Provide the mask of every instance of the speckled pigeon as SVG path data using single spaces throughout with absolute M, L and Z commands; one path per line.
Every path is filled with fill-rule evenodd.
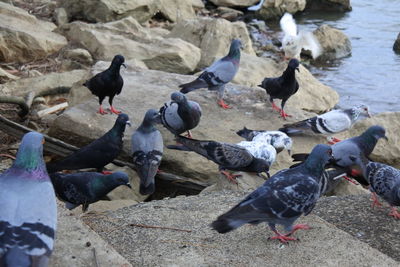
M 211 227 L 220 233 L 226 233 L 235 229 L 247 223 L 254 224 L 258 224 L 265 221 L 276 235 L 270 239 L 277 239 L 282 242 L 285 242 L 297 239 L 290 237 L 296 230 L 303 229 L 310 229 L 307 225 L 302 224 L 292 225 L 302 214 L 307 215 L 311 212 L 320 196 L 320 188 L 319 181 L 325 166 L 332 157 L 332 149 L 327 145 L 320 144 L 315 146 L 305 163 L 294 168 L 283 170 L 275 174 L 262 185 L 229 211 L 219 217 L 212 223 Z M 290 233 L 284 234 L 279 233 L 276 228 L 276 224 L 284 225 L 285 230 Z
M 283 125 L 284 127 L 279 130 L 284 132 L 288 134 L 295 134 L 300 133 L 304 130 L 319 134 L 331 134 L 341 132 L 350 129 L 356 121 L 357 122 L 361 117 L 364 113 L 366 116 L 370 117 L 369 110 L 367 106 L 362 104 L 362 105 L 355 106 L 349 109 L 339 109 L 333 110 L 328 112 L 308 119 L 293 123 Z
M 196 102 L 188 100 L 184 93 L 178 92 L 174 92 L 171 96 L 171 102 L 165 103 L 163 107 L 160 108 L 161 120 L 162 124 L 172 133 L 175 135 L 179 135 L 187 131 L 188 133 L 188 137 L 191 138 L 190 130 L 194 128 L 199 124 L 202 111 L 200 105 Z
M 166 146 L 169 148 L 193 151 L 203 156 L 219 165 L 219 169 L 223 175 L 225 175 L 232 183 L 237 183 L 236 178 L 241 175 L 238 175 L 231 174 L 225 170 L 249 172 L 254 172 L 258 174 L 264 172 L 268 175 L 269 165 L 264 159 L 256 158 L 246 149 L 240 146 L 232 144 L 216 142 L 216 141 L 199 140 L 191 139 L 181 136 L 176 136 L 176 141 L 183 145 L 181 146 Z
M 268 143 L 273 146 L 276 150 L 277 153 L 279 153 L 285 149 L 287 149 L 287 150 L 290 155 L 293 142 L 292 139 L 283 132 L 279 131 L 273 131 L 255 130 L 251 130 L 244 127 L 243 129 L 236 132 L 236 134 L 244 138 L 248 141 L 263 141 Z
M 263 140 L 258 140 L 254 141 L 242 141 L 236 144 L 246 149 L 256 158 L 264 159 L 268 164 L 270 166 L 275 162 L 277 153 L 275 148 L 271 145 Z
M 108 132 L 98 139 L 87 145 L 81 148 L 77 151 L 63 159 L 59 161 L 47 163 L 48 172 L 51 173 L 63 170 L 74 170 L 90 168 L 96 168 L 100 172 L 103 170 L 104 166 L 113 161 L 121 152 L 123 143 L 122 139 L 127 124 L 130 125 L 129 117 L 125 114 L 120 114 L 116 120 L 115 124 Z
M 82 205 L 82 211 L 86 212 L 90 204 L 94 203 L 100 200 L 110 200 L 106 195 L 118 186 L 124 185 L 131 188 L 127 174 L 123 172 L 117 172 L 107 175 L 95 172 L 80 172 L 71 174 L 53 173 L 49 175 L 51 179 L 57 196 L 66 204 L 66 208 L 70 209 L 70 210 Z
M 210 90 L 217 91 L 218 95 L 218 103 L 222 108 L 227 109 L 231 107 L 224 102 L 223 98 L 225 89 L 225 85 L 233 79 L 237 72 L 239 67 L 240 59 L 240 50 L 242 47 L 242 42 L 238 39 L 234 39 L 231 43 L 229 53 L 224 57 L 216 61 L 210 66 L 195 80 L 189 83 L 179 85 L 181 92 L 185 94 L 194 90 L 201 88 L 207 88 Z
M 121 65 L 125 67 L 124 61 L 125 61 L 124 57 L 120 55 L 116 55 L 113 59 L 109 68 L 106 70 L 97 74 L 82 85 L 86 86 L 94 95 L 98 96 L 100 105 L 98 113 L 103 115 L 108 113 L 102 109 L 102 102 L 107 95 L 109 98 L 110 109 L 112 113 L 120 114 L 121 112 L 113 108 L 113 98 L 121 93 L 123 85 L 123 79 L 120 73 L 120 69 Z
M 36 132 L 28 132 L 23 138 L 15 160 L 12 166 L 0 175 L 0 266 L 47 266 L 51 254 L 53 249 L 57 220 L 57 210 L 54 190 L 46 170 L 43 158 L 43 147 L 44 139 L 42 135 Z
M 299 71 L 299 61 L 296 59 L 291 59 L 288 64 L 287 68 L 280 77 L 272 78 L 265 78 L 259 86 L 265 89 L 267 94 L 270 96 L 270 101 L 273 109 L 278 111 L 283 118 L 292 116 L 284 112 L 284 107 L 287 100 L 298 91 L 299 85 L 296 79 L 295 74 L 295 70 Z M 282 99 L 281 108 L 277 107 L 274 102 L 274 99 Z
M 153 194 L 155 190 L 155 183 L 154 178 L 158 170 L 159 165 L 160 165 L 163 153 L 163 139 L 161 134 L 154 125 L 160 120 L 160 115 L 158 111 L 153 109 L 151 109 L 146 112 L 143 122 L 133 134 L 131 139 L 133 163 L 140 178 L 140 193 L 143 195 Z

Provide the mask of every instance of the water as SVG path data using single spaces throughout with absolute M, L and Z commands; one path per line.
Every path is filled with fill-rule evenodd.
M 368 105 L 373 113 L 388 111 L 400 111 L 400 55 L 396 55 L 392 48 L 395 40 L 400 30 L 400 0 L 381 0 L 377 1 L 361 0 L 351 0 L 353 11 L 341 14 L 305 13 L 294 17 L 300 29 L 308 28 L 314 30 L 320 25 L 325 23 L 341 30 L 350 38 L 352 45 L 352 54 L 348 57 L 328 63 L 323 66 L 311 67 L 311 71 L 320 81 L 336 90 L 340 96 L 340 107 L 349 107 L 359 103 L 364 103 Z

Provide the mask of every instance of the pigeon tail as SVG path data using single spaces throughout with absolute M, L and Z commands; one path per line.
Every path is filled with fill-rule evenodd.
M 294 154 L 293 153 L 292 158 L 294 162 L 299 161 L 303 162 L 304 161 L 308 158 L 309 154 L 307 153 L 297 153 L 299 154 Z
M 300 134 L 304 132 L 301 130 L 296 129 L 292 128 L 279 128 L 278 131 L 280 131 L 290 136 Z
M 219 233 L 221 233 L 223 234 L 231 231 L 234 230 L 244 224 L 245 222 L 240 220 L 236 220 L 228 219 L 225 215 L 221 215 L 223 216 L 218 217 L 218 219 L 211 224 L 211 227 Z
M 205 88 L 209 86 L 207 84 L 206 82 L 202 80 L 197 79 L 193 81 L 188 83 L 179 85 L 180 88 L 182 88 L 180 91 L 180 92 L 185 94 L 197 89 L 201 88 Z

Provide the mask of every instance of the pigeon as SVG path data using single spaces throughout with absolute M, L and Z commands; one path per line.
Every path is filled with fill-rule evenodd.
M 207 88 L 210 90 L 217 91 L 218 95 L 218 103 L 222 108 L 227 109 L 232 108 L 224 102 L 223 98 L 225 89 L 225 85 L 233 79 L 237 72 L 239 67 L 240 59 L 240 50 L 242 47 L 242 42 L 238 39 L 233 39 L 231 43 L 229 53 L 224 57 L 216 61 L 203 72 L 197 79 L 189 83 L 179 85 L 180 88 L 183 88 L 180 91 L 185 94 L 197 89 L 202 88 Z
M 256 5 L 254 5 L 247 8 L 248 11 L 256 11 L 260 10 L 262 6 L 265 1 L 266 0 L 262 0 Z
M 287 150 L 290 155 L 291 151 L 292 145 L 293 144 L 292 139 L 283 132 L 279 131 L 271 131 L 255 130 L 251 130 L 244 127 L 243 129 L 236 132 L 236 134 L 244 138 L 248 141 L 257 141 L 262 140 L 268 143 L 273 146 L 276 150 L 277 153 L 279 153 L 285 149 L 287 149 Z
M 291 59 L 288 64 L 287 68 L 280 77 L 272 78 L 265 78 L 259 86 L 265 89 L 267 93 L 270 97 L 270 101 L 273 109 L 278 111 L 283 118 L 292 116 L 287 114 L 284 111 L 284 106 L 287 100 L 298 91 L 299 85 L 296 79 L 295 74 L 295 70 L 299 71 L 299 61 L 296 59 Z M 274 102 L 274 98 L 282 99 L 281 105 L 281 109 L 276 106 Z
M 275 162 L 277 153 L 275 148 L 271 145 L 263 140 L 260 140 L 256 141 L 242 141 L 236 144 L 246 149 L 256 158 L 264 159 L 268 164 L 270 166 Z
M 66 204 L 66 209 L 72 210 L 82 204 L 82 211 L 86 212 L 90 204 L 94 203 L 100 200 L 110 200 L 106 195 L 118 186 L 124 185 L 132 188 L 129 182 L 129 178 L 125 172 L 117 172 L 107 175 L 95 172 L 78 172 L 71 174 L 55 173 L 49 174 L 54 187 L 57 197 Z
M 103 115 L 108 113 L 102 108 L 102 102 L 107 95 L 109 97 L 109 101 L 111 113 L 120 114 L 121 112 L 115 109 L 112 104 L 113 98 L 121 93 L 123 85 L 123 79 L 120 73 L 120 69 L 121 65 L 126 68 L 124 57 L 120 55 L 116 55 L 113 59 L 109 68 L 106 70 L 97 74 L 93 77 L 85 82 L 83 85 L 87 87 L 94 95 L 98 96 L 99 100 L 100 107 L 98 113 Z
M 293 224 L 302 214 L 307 215 L 311 212 L 320 196 L 320 188 L 319 181 L 325 166 L 332 157 L 332 150 L 328 145 L 320 144 L 315 146 L 307 160 L 302 164 L 294 168 L 282 170 L 274 175 L 269 179 L 260 187 L 254 191 L 238 204 L 226 213 L 220 216 L 211 224 L 212 228 L 220 233 L 227 233 L 247 223 L 254 224 L 258 224 L 262 222 L 266 222 L 270 228 L 276 235 L 270 239 L 276 239 L 284 243 L 297 239 L 289 236 L 299 229 L 310 229 L 306 224 L 298 224 L 293 226 Z M 282 234 L 277 231 L 276 224 L 283 225 L 288 234 Z
M 162 124 L 172 133 L 175 135 L 179 135 L 187 131 L 189 139 L 192 137 L 190 130 L 194 128 L 199 124 L 202 111 L 200 105 L 196 102 L 188 100 L 184 94 L 180 92 L 174 92 L 171 96 L 171 102 L 165 103 L 163 107 L 160 108 L 161 120 Z
M 133 162 L 136 168 L 136 170 L 140 178 L 140 194 L 145 195 L 153 194 L 155 190 L 155 183 L 154 178 L 158 170 L 159 165 L 160 165 L 163 153 L 163 141 L 162 136 L 155 126 L 155 123 L 160 120 L 160 115 L 158 111 L 153 109 L 151 109 L 146 112 L 143 122 L 133 134 L 131 138 L 132 152 Z
M 30 132 L 24 135 L 15 160 L 12 166 L 0 175 L 0 266 L 48 266 L 48 261 L 53 249 L 57 220 L 57 210 L 55 194 L 43 160 L 43 148 L 44 138 L 42 134 L 35 132 Z
M 121 113 L 123 114 L 119 114 L 113 127 L 108 132 L 98 139 L 74 152 L 74 153 L 59 161 L 47 163 L 47 169 L 49 173 L 51 173 L 63 170 L 74 170 L 90 168 L 96 168 L 100 172 L 103 170 L 104 166 L 113 161 L 120 153 L 122 149 L 123 142 L 122 140 L 126 125 L 131 125 L 129 119 L 128 115 Z
M 219 165 L 219 170 L 224 175 L 232 182 L 237 184 L 236 177 L 241 176 L 239 175 L 231 174 L 225 170 L 249 172 L 254 172 L 258 174 L 264 172 L 269 176 L 268 172 L 269 170 L 269 164 L 264 159 L 256 158 L 246 149 L 240 146 L 232 144 L 216 142 L 217 141 L 197 140 L 188 138 L 181 136 L 177 136 L 176 141 L 183 145 L 175 146 L 166 146 L 169 148 L 188 151 L 193 151 L 203 156 Z
M 314 133 L 319 134 L 331 134 L 341 132 L 350 129 L 361 117 L 361 115 L 365 115 L 371 117 L 369 110 L 367 105 L 362 104 L 353 107 L 349 109 L 339 109 L 333 110 L 323 114 L 315 116 L 311 118 L 297 122 L 289 124 L 284 124 L 280 130 L 288 134 L 300 133 L 304 130 L 308 130 Z
M 285 54 L 285 58 L 293 58 L 300 59 L 300 54 L 303 48 L 305 50 L 310 50 L 312 55 L 313 59 L 317 58 L 322 52 L 321 46 L 319 42 L 312 32 L 305 31 L 301 31 L 297 34 L 297 26 L 291 14 L 285 13 L 282 17 L 280 21 L 280 26 L 284 34 L 282 41 L 282 48 Z
M 331 193 L 339 183 L 341 180 L 346 174 L 344 170 L 340 168 L 335 168 L 337 169 L 333 169 L 325 170 L 321 176 L 319 185 L 320 187 L 320 195 L 325 195 Z

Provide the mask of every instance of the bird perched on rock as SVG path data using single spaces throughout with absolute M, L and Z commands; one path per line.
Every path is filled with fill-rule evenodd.
M 163 107 L 160 108 L 161 120 L 162 124 L 172 133 L 175 135 L 179 135 L 187 131 L 188 133 L 188 137 L 191 138 L 190 130 L 194 128 L 199 124 L 202 111 L 200 105 L 196 102 L 188 100 L 184 94 L 180 92 L 174 92 L 171 96 L 171 100 L 169 103 L 165 103 Z
M 284 111 L 284 106 L 287 100 L 298 91 L 299 85 L 296 79 L 295 74 L 295 70 L 299 71 L 299 61 L 296 59 L 291 59 L 288 64 L 287 68 L 280 77 L 272 78 L 265 78 L 259 86 L 265 89 L 267 93 L 270 97 L 270 101 L 273 109 L 278 111 L 283 118 L 292 116 L 287 114 Z M 276 98 L 282 100 L 281 105 L 281 109 L 276 106 L 274 102 Z
M 258 140 L 254 141 L 242 141 L 236 144 L 246 149 L 256 158 L 264 159 L 268 164 L 270 166 L 275 162 L 277 153 L 275 148 L 271 145 L 263 140 Z
M 303 229 L 310 229 L 306 224 L 298 224 L 293 226 L 293 224 L 302 214 L 307 215 L 311 212 L 320 196 L 320 190 L 319 181 L 325 166 L 332 157 L 332 149 L 327 145 L 320 144 L 314 147 L 310 155 L 304 163 L 294 168 L 282 170 L 274 175 L 261 186 L 249 195 L 242 201 L 226 213 L 220 216 L 211 224 L 212 228 L 220 233 L 226 233 L 235 229 L 247 223 L 254 224 L 258 224 L 262 222 L 266 222 L 270 228 L 276 235 L 270 239 L 277 239 L 282 242 L 286 242 L 297 239 L 290 237 L 296 230 Z M 283 225 L 288 234 L 283 234 L 279 233 L 276 228 L 276 224 Z
M 177 146 L 166 146 L 169 148 L 187 151 L 193 151 L 203 156 L 219 165 L 219 169 L 222 174 L 226 176 L 228 180 L 232 181 L 233 183 L 237 183 L 236 178 L 241 175 L 238 175 L 231 174 L 225 170 L 249 172 L 254 172 L 258 174 L 264 172 L 268 175 L 269 165 L 264 159 L 256 158 L 246 149 L 240 146 L 232 144 L 216 142 L 216 141 L 197 140 L 188 138 L 181 136 L 177 136 L 176 141 L 183 145 Z
M 195 80 L 189 83 L 179 85 L 181 92 L 185 94 L 194 90 L 201 88 L 207 88 L 210 90 L 217 91 L 218 97 L 218 103 L 222 108 L 227 109 L 231 107 L 225 103 L 223 99 L 225 89 L 225 85 L 233 79 L 237 72 L 239 67 L 240 59 L 240 50 L 242 47 L 242 42 L 238 39 L 233 39 L 230 46 L 229 52 L 226 56 L 216 61 L 210 66 Z
M 48 175 L 43 158 L 43 146 L 44 140 L 43 135 L 36 132 L 28 132 L 23 138 L 15 160 L 12 166 L 0 175 L 0 266 L 47 266 L 53 247 L 57 221 L 57 210 L 54 190 Z
M 160 115 L 158 111 L 151 109 L 146 112 L 143 122 L 133 134 L 131 139 L 133 163 L 140 178 L 140 193 L 143 195 L 153 194 L 155 190 L 155 183 L 154 178 L 158 170 L 158 168 L 161 162 L 163 151 L 163 140 L 161 134 L 154 125 L 160 120 Z
M 318 57 L 322 52 L 321 46 L 319 42 L 312 32 L 305 31 L 301 31 L 297 34 L 297 26 L 291 14 L 285 13 L 282 17 L 280 21 L 280 26 L 284 34 L 282 41 L 282 48 L 285 54 L 285 58 L 293 58 L 300 59 L 300 54 L 302 49 L 311 51 L 311 54 L 314 59 Z
M 114 125 L 108 132 L 98 139 L 74 152 L 74 153 L 59 161 L 47 163 L 48 172 L 51 173 L 63 170 L 74 170 L 90 168 L 96 168 L 100 172 L 103 170 L 104 166 L 113 161 L 121 152 L 123 143 L 122 139 L 127 124 L 130 125 L 129 117 L 125 114 L 119 114 Z
M 378 199 L 377 195 L 383 199 L 390 204 L 391 210 L 388 215 L 400 220 L 400 213 L 395 206 L 400 206 L 400 170 L 399 170 L 388 165 L 376 162 L 369 161 L 363 154 L 359 154 L 351 157 L 355 164 L 359 165 L 362 171 L 364 177 L 370 185 L 370 190 L 372 194 L 372 198 L 373 202 L 372 207 L 377 206 L 382 206 Z
M 255 130 L 251 130 L 244 127 L 243 129 L 236 132 L 237 134 L 238 135 L 244 138 L 248 141 L 263 141 L 268 143 L 273 146 L 276 150 L 277 153 L 280 153 L 282 150 L 287 149 L 289 154 L 291 153 L 292 143 L 293 145 L 292 139 L 283 132 L 279 131 L 273 131 Z
M 369 111 L 368 106 L 362 104 L 362 105 L 355 106 L 349 109 L 339 109 L 333 110 L 323 114 L 315 116 L 311 118 L 297 122 L 283 125 L 284 127 L 279 130 L 289 134 L 301 133 L 302 130 L 311 131 L 318 134 L 331 134 L 341 132 L 350 129 L 354 124 L 357 121 L 361 118 L 361 115 L 365 115 L 371 117 Z
M 102 114 L 108 114 L 102 107 L 102 102 L 107 95 L 109 98 L 110 109 L 112 113 L 118 114 L 122 113 L 113 107 L 113 98 L 121 93 L 123 85 L 123 79 L 120 73 L 120 69 L 121 65 L 126 68 L 124 57 L 120 55 L 116 55 L 113 59 L 109 68 L 106 70 L 97 74 L 93 77 L 85 82 L 83 85 L 87 87 L 94 95 L 98 96 L 99 100 L 100 107 L 98 113 Z
M 55 173 L 49 174 L 57 196 L 66 204 L 66 208 L 72 210 L 82 204 L 82 211 L 86 212 L 90 204 L 94 203 L 100 200 L 110 200 L 106 195 L 118 186 L 124 185 L 132 188 L 129 182 L 129 178 L 125 172 L 117 172 L 107 175 L 95 172 L 80 172 L 76 173 L 70 174 Z

